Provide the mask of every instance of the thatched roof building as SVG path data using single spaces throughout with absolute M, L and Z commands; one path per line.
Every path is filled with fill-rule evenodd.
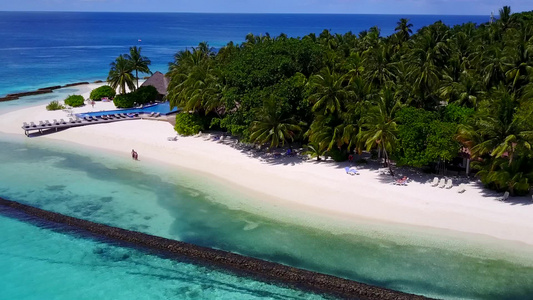
M 157 71 L 142 84 L 141 86 L 150 86 L 148 85 L 154 86 L 162 97 L 166 96 L 169 83 L 170 79 L 163 74 L 161 72 Z

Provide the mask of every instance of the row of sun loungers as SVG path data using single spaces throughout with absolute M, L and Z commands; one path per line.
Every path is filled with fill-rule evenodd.
M 431 186 L 436 187 L 450 189 L 453 187 L 453 183 L 452 179 L 449 179 L 441 178 L 440 181 L 438 177 L 435 177 L 431 183 Z M 457 192 L 460 193 L 462 193 L 466 191 L 466 186 L 463 184 L 459 184 Z
M 24 122 L 22 127 L 25 131 L 25 134 L 28 135 L 30 131 L 35 130 L 42 132 L 42 130 L 51 129 L 57 129 L 66 128 L 74 126 L 79 126 L 85 124 L 92 123 L 96 123 L 104 121 L 127 119 L 134 118 L 140 115 L 136 113 L 125 114 L 121 113 L 119 114 L 111 114 L 98 116 L 86 116 L 82 118 L 78 117 L 70 117 L 68 122 L 63 119 L 58 120 L 54 118 L 52 122 L 48 120 L 41 121 L 37 124 L 34 122 Z

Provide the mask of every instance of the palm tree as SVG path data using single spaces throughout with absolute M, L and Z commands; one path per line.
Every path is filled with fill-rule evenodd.
M 448 103 L 455 102 L 459 104 L 474 108 L 477 108 L 478 104 L 484 95 L 485 95 L 480 78 L 476 77 L 469 72 L 462 72 L 457 83 L 450 78 L 445 76 L 443 86 L 439 90 L 441 98 Z
M 135 85 L 133 79 L 132 71 L 131 62 L 122 55 L 120 55 L 115 61 L 110 64 L 111 68 L 107 77 L 107 81 L 110 86 L 115 89 L 119 88 L 119 93 L 124 95 L 127 86 L 129 90 L 135 90 Z
M 311 91 L 313 91 L 309 98 L 310 102 L 313 104 L 312 111 L 317 112 L 322 112 L 325 114 L 340 114 L 344 108 L 345 100 L 349 97 L 350 92 L 346 87 L 345 76 L 338 74 L 326 67 L 318 74 L 312 76 L 308 83 L 310 87 Z
M 469 147 L 473 158 L 493 157 L 494 158 L 506 158 L 510 166 L 513 162 L 515 153 L 531 149 L 533 133 L 527 122 L 527 117 L 516 114 L 516 110 L 519 104 L 503 85 L 500 85 L 496 91 L 491 95 L 491 100 L 483 103 L 484 107 L 480 109 L 473 126 L 460 126 L 458 138 L 460 140 Z
M 407 41 L 409 38 L 410 34 L 412 34 L 412 29 L 410 28 L 414 25 L 410 23 L 408 23 L 409 19 L 402 18 L 397 22 L 397 26 L 395 29 L 396 33 L 399 37 L 400 44 Z
M 138 82 L 138 72 L 152 74 L 148 66 L 152 63 L 151 62 L 147 57 L 141 55 L 141 47 L 134 46 L 129 49 L 130 53 L 124 55 L 124 58 L 130 61 L 131 66 L 132 70 L 135 70 L 136 86 L 139 87 Z
M 397 138 L 396 136 L 398 131 L 397 124 L 394 117 L 395 114 L 403 105 L 390 87 L 386 87 L 381 91 L 377 100 L 363 117 L 362 131 L 359 134 L 359 140 L 363 142 L 367 150 L 368 151 L 377 145 L 380 150 L 382 150 L 387 164 L 391 173 L 393 173 L 390 163 L 389 153 L 393 151 Z
M 327 147 L 317 142 L 311 142 L 306 146 L 307 150 L 302 154 L 309 155 L 313 158 L 316 157 L 317 161 L 321 161 L 321 156 L 325 156 L 327 153 Z
M 391 45 L 387 43 L 380 43 L 376 46 L 369 49 L 363 53 L 364 58 L 363 63 L 365 65 L 366 77 L 369 81 L 376 84 L 380 86 L 384 84 L 389 81 L 395 81 L 396 76 L 395 73 L 395 64 L 393 61 L 392 56 L 393 54 Z
M 296 125 L 293 119 L 289 118 L 285 118 L 279 107 L 275 98 L 272 96 L 263 102 L 263 107 L 258 110 L 256 114 L 257 121 L 252 122 L 250 130 L 251 133 L 250 138 L 251 141 L 259 144 L 270 143 L 269 148 L 277 148 L 281 142 L 282 146 L 288 140 L 293 141 L 295 134 L 301 130 L 300 126 Z

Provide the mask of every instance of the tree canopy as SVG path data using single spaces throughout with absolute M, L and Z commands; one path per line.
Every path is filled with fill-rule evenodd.
M 382 37 L 377 26 L 360 33 L 333 34 L 327 30 L 299 38 L 290 38 L 283 34 L 277 36 L 248 34 L 242 44 L 230 43 L 216 51 L 203 42 L 198 47 L 181 51 L 176 54 L 167 74 L 171 79 L 167 95 L 170 103 L 202 118 L 213 127 L 224 130 L 245 140 L 274 147 L 290 142 L 310 145 L 310 152 L 321 155 L 328 152 L 347 155 L 350 151 L 376 150 L 402 165 L 421 167 L 439 161 L 452 160 L 462 148 L 469 153 L 483 183 L 492 188 L 518 194 L 527 193 L 533 180 L 531 143 L 533 136 L 532 106 L 533 86 L 533 12 L 512 14 L 508 6 L 500 10 L 500 18 L 492 23 L 478 24 L 468 23 L 450 27 L 439 21 L 413 33 L 408 19 L 399 19 L 394 35 Z

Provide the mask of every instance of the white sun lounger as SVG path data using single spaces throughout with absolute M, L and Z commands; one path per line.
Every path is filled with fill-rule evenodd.
M 439 180 L 438 177 L 434 177 L 433 181 L 431 182 L 431 186 L 435 187 L 436 186 L 439 184 Z
M 499 201 L 506 201 L 509 197 L 509 193 L 507 190 L 501 198 L 498 198 Z
M 466 188 L 464 184 L 459 184 L 457 192 L 460 193 L 464 193 L 466 190 Z
M 445 178 L 441 178 L 438 185 L 439 188 L 444 188 L 446 184 L 446 180 Z
M 452 179 L 448 179 L 446 184 L 445 187 L 446 189 L 450 189 L 454 186 L 453 185 Z
M 379 168 L 378 171 L 379 174 L 382 175 L 388 175 L 390 172 L 389 168 Z

